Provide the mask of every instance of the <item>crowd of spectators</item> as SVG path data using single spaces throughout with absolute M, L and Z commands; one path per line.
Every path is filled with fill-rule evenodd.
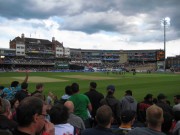
M 35 51 L 42 52 L 46 52 L 51 51 L 52 53 L 52 45 L 44 44 L 43 45 L 41 44 L 35 45 L 37 44 L 33 45 L 34 44 L 30 45 L 30 44 L 26 46 L 26 51 L 28 52 Z
M 142 102 L 137 102 L 133 95 L 132 90 L 126 90 L 123 98 L 119 99 L 114 96 L 116 89 L 114 85 L 108 85 L 106 90 L 107 92 L 105 96 L 98 91 L 97 82 L 90 82 L 89 89 L 85 94 L 81 94 L 79 84 L 76 82 L 66 86 L 64 90 L 64 94 L 60 98 L 49 91 L 47 98 L 43 93 L 45 86 L 41 83 L 37 83 L 33 93 L 29 93 L 28 88 L 28 72 L 26 72 L 26 76 L 24 80 L 21 84 L 17 81 L 13 81 L 9 87 L 0 86 L 0 133 L 2 134 L 25 135 L 23 134 L 32 135 L 67 135 L 65 134 L 84 135 L 111 135 L 115 134 L 120 135 L 140 135 L 144 134 L 153 135 L 180 135 L 180 95 L 174 95 L 174 106 L 171 106 L 167 100 L 165 95 L 161 93 L 156 98 L 151 94 L 147 94 Z

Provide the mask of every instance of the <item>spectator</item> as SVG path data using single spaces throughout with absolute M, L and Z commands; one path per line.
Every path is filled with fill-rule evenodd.
M 19 105 L 19 100 L 15 98 L 14 99 L 10 101 L 11 105 L 12 119 L 16 121 L 16 110 Z
M 120 122 L 120 106 L 119 102 L 113 95 L 115 91 L 115 87 L 114 85 L 111 85 L 107 86 L 107 94 L 105 98 L 100 101 L 100 104 L 103 105 L 108 105 L 111 109 L 112 110 L 114 119 L 112 123 L 112 126 L 116 127 L 119 126 Z
M 14 81 L 10 84 L 12 85 L 8 88 L 4 88 L 3 91 L 5 100 L 6 99 L 10 101 L 11 100 L 14 98 L 16 93 L 22 89 L 21 86 L 18 81 Z M 26 76 L 23 82 L 22 83 L 22 84 L 27 83 L 28 79 L 28 72 L 26 72 Z
M 173 131 L 173 135 L 180 135 L 180 119 L 176 124 L 176 125 Z M 179 114 L 180 116 L 180 113 Z
M 174 106 L 173 109 L 174 116 L 175 122 L 175 126 L 173 128 L 173 135 L 179 135 L 180 133 L 180 106 L 178 106 L 180 103 L 179 104 Z
M 161 95 L 160 93 L 157 97 L 158 101 L 156 105 L 162 108 L 164 113 L 165 112 L 166 112 L 172 115 L 173 115 L 172 110 L 172 109 L 166 102 L 166 96 L 165 95 L 161 93 Z
M 69 101 L 72 101 L 74 105 L 75 110 L 74 113 L 78 116 L 82 118 L 85 124 L 86 129 L 87 128 L 90 128 L 91 127 L 88 115 L 87 108 L 90 112 L 92 111 L 92 107 L 89 99 L 86 95 L 82 94 L 79 94 L 79 85 L 76 83 L 74 83 L 71 85 L 73 94 L 69 99 Z
M 103 94 L 99 93 L 96 89 L 97 85 L 96 82 L 90 82 L 90 90 L 84 94 L 88 96 L 92 105 L 92 110 L 91 115 L 94 120 L 95 118 L 96 112 L 97 110 L 100 106 L 100 101 L 104 98 Z
M 138 127 L 128 132 L 127 135 L 166 135 L 162 132 L 161 131 L 161 126 L 163 122 L 164 118 L 163 120 L 163 110 L 159 107 L 155 105 L 150 106 L 148 109 L 147 107 L 146 113 L 146 117 L 147 127 Z
M 64 106 L 60 104 L 58 105 L 56 105 L 51 108 L 50 113 L 51 122 L 55 125 L 55 135 L 67 135 L 65 134 L 75 135 L 77 134 L 75 129 L 74 128 L 76 127 L 74 127 L 68 123 L 67 122 L 69 116 L 68 111 L 68 109 Z
M 39 93 L 43 95 L 44 99 L 43 98 L 44 102 L 46 98 L 45 99 L 45 95 L 42 94 L 44 89 L 44 85 L 42 83 L 38 83 L 36 86 L 36 90 L 31 94 L 32 96 L 36 94 L 37 93 Z
M 112 120 L 113 121 L 112 111 L 110 107 L 106 105 L 102 105 L 104 106 L 99 107 L 97 111 L 96 116 L 97 125 L 96 127 L 87 129 L 82 132 L 82 135 L 113 135 L 112 131 L 110 130 L 111 124 Z
M 175 106 L 174 104 L 173 108 L 174 113 L 176 110 L 180 110 L 179 107 L 180 109 L 180 95 L 176 95 L 175 97 L 174 95 L 174 100 Z
M 53 104 L 54 100 L 54 94 L 51 92 L 49 92 L 47 97 L 46 101 L 49 106 L 52 106 L 54 103 Z
M 142 122 L 143 123 L 147 122 L 146 121 L 146 109 L 152 105 L 153 105 L 153 100 L 152 102 L 153 98 L 153 95 L 152 94 L 148 94 L 144 97 L 144 101 L 143 101 L 139 103 L 138 102 L 137 109 L 137 117 L 138 121 Z
M 5 99 L 0 98 L 0 129 L 2 130 L 6 130 L 13 131 L 16 127 L 17 129 L 17 123 L 15 121 L 11 120 L 10 119 L 12 114 L 11 111 L 11 106 L 9 101 Z
M 54 125 L 46 120 L 45 118 L 46 114 L 47 116 L 46 107 L 41 99 L 34 97 L 28 97 L 26 98 L 20 102 L 20 104 L 17 109 L 16 115 L 17 117 L 18 127 L 13 133 L 13 135 L 33 135 L 42 133 L 46 134 L 45 133 L 50 135 L 54 135 Z
M 172 135 L 170 131 L 172 125 L 173 119 L 172 115 L 168 114 L 170 113 L 164 112 L 163 115 L 164 121 L 163 121 L 161 129 L 162 131 L 163 132 L 167 135 Z
M 65 94 L 61 97 L 60 102 L 63 104 L 70 98 L 73 93 L 72 94 L 72 90 L 71 86 L 67 85 L 65 88 Z
M 28 87 L 28 83 L 22 83 L 21 87 L 22 89 L 16 93 L 15 98 L 18 99 L 19 102 L 22 102 L 20 101 L 27 97 L 31 95 L 28 93 L 28 89 L 27 89 Z
M 137 101 L 133 98 L 132 93 L 132 91 L 130 90 L 126 90 L 125 93 L 125 95 L 120 102 L 120 105 L 121 111 L 128 110 L 132 110 L 136 112 L 137 112 Z
M 119 128 L 115 128 L 111 130 L 113 130 L 113 133 L 120 135 L 124 135 L 128 133 L 132 128 L 132 126 L 135 120 L 136 112 L 131 110 L 126 110 L 122 112 L 121 115 L 121 124 Z
M 174 101 L 175 105 L 179 104 L 180 102 L 180 95 L 175 95 L 174 97 Z
M 67 121 L 67 122 L 76 127 L 80 129 L 81 131 L 85 129 L 85 126 L 83 120 L 78 116 L 74 114 L 74 105 L 72 101 L 66 101 L 64 104 L 64 106 L 68 108 L 69 117 Z

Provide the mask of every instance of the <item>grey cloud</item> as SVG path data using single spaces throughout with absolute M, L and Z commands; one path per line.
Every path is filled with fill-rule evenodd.
M 89 34 L 96 33 L 102 31 L 113 32 L 117 32 L 121 34 L 127 34 L 132 36 L 131 40 L 141 41 L 146 42 L 155 40 L 160 41 L 162 37 L 161 33 L 162 29 L 160 25 L 160 21 L 163 17 L 168 16 L 172 19 L 170 28 L 175 31 L 170 33 L 168 40 L 179 38 L 180 34 L 180 20 L 179 22 L 180 15 L 179 10 L 180 4 L 180 0 L 112 0 L 114 1 L 106 0 L 92 0 L 88 1 L 82 0 L 46 0 L 17 0 L 19 1 L 11 0 L 2 1 L 0 3 L 0 16 L 2 16 L 11 19 L 15 19 L 19 18 L 28 19 L 34 18 L 39 19 L 47 19 L 51 17 L 56 16 L 64 20 L 63 22 L 55 20 L 61 25 L 60 29 L 75 31 L 81 31 Z M 141 14 L 147 15 L 143 22 L 145 26 L 144 29 L 139 29 L 137 25 L 128 23 L 128 18 L 135 17 Z M 43 27 L 42 24 L 32 24 L 33 27 Z M 152 34 L 147 32 L 151 31 L 149 30 L 158 31 Z M 143 33 L 148 33 L 144 36 Z

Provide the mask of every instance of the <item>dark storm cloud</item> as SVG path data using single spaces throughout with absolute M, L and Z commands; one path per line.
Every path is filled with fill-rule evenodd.
M 171 19 L 171 29 L 175 31 L 170 32 L 169 41 L 180 37 L 180 14 L 179 10 L 180 4 L 180 0 L 111 0 L 92 0 L 88 1 L 82 0 L 45 0 L 5 0 L 0 2 L 0 16 L 10 19 L 18 19 L 16 18 L 31 19 L 33 18 L 38 19 L 47 19 L 51 17 L 56 16 L 64 21 L 60 21 L 56 20 L 60 25 L 60 29 L 68 30 L 73 31 L 80 31 L 91 34 L 103 31 L 112 32 L 117 32 L 121 34 L 127 34 L 132 36 L 131 40 L 136 41 L 148 42 L 149 41 L 162 41 L 162 28 L 160 25 L 160 20 L 168 15 Z M 140 16 L 142 14 L 146 15 L 143 21 L 143 26 L 138 26 L 137 24 L 131 23 L 132 19 L 131 18 Z M 149 31 L 153 31 L 152 33 Z
M 17 0 L 19 1 L 13 0 L 8 0 L 2 1 L 4 0 L 0 1 L 0 16 L 5 17 L 9 19 L 14 19 L 21 18 L 25 19 L 38 18 L 46 18 L 50 15 L 48 13 L 44 13 L 40 11 L 38 11 L 38 9 L 33 10 L 35 9 L 33 8 L 37 6 L 33 4 L 32 1 L 28 0 Z

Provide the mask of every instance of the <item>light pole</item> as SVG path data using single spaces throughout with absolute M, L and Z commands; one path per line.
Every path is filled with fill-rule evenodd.
M 170 26 L 170 18 L 169 17 L 165 17 L 164 19 L 163 17 L 162 24 L 164 28 L 164 57 L 165 55 L 164 62 L 164 71 L 166 71 L 166 28 L 169 24 Z
M 165 17 L 163 21 L 164 31 L 164 57 L 165 55 L 164 62 L 164 71 L 166 71 L 166 28 L 167 20 L 166 22 Z

